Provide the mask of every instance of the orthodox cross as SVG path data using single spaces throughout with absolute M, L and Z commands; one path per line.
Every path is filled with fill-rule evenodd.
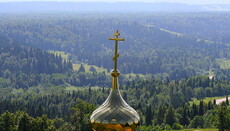
M 124 38 L 121 38 L 117 37 L 121 34 L 117 32 L 119 31 L 117 29 L 116 32 L 115 31 L 114 36 L 117 36 L 113 38 L 109 38 L 109 40 L 114 40 L 115 42 L 115 48 L 113 60 L 114 62 L 114 70 L 117 71 L 117 59 L 119 56 L 118 52 L 117 54 L 118 50 L 118 41 L 124 41 Z

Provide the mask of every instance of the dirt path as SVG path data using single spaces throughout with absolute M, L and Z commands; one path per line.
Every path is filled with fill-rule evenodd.
M 216 98 L 216 103 L 217 105 L 222 103 L 222 102 L 226 101 L 226 96 L 225 98 L 217 99 Z M 230 97 L 228 97 L 228 100 L 230 100 Z

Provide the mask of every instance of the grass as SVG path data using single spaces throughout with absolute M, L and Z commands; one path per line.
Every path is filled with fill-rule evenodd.
M 226 59 L 222 58 L 223 59 L 216 59 L 216 60 L 220 66 L 221 69 L 230 69 L 230 59 Z
M 104 72 L 107 74 L 105 75 L 110 75 L 110 72 L 107 72 L 107 69 L 93 65 L 89 65 L 85 63 L 77 63 L 73 63 L 73 69 L 74 71 L 78 71 L 78 68 L 79 70 L 81 64 L 84 66 L 86 74 L 87 73 L 91 73 L 93 72 L 89 71 L 90 67 L 94 67 L 96 70 L 96 72 L 100 73 Z M 143 79 L 146 78 L 150 77 L 150 76 L 148 73 L 147 75 L 139 74 L 129 73 L 131 74 L 120 74 L 122 75 L 128 79 L 132 80 L 134 78 L 138 76 L 139 77 Z M 70 54 L 60 51 L 48 51 L 51 53 L 56 55 L 60 55 L 64 60 L 70 60 L 68 59 L 69 55 Z
M 106 72 L 108 71 L 104 68 L 99 67 L 94 65 L 90 65 L 82 63 L 83 67 L 84 65 L 85 71 L 86 72 L 88 73 L 92 71 L 89 71 L 90 67 L 94 67 L 95 68 L 97 72 Z M 76 71 L 79 69 L 81 64 L 73 64 L 73 68 L 75 72 Z
M 206 102 L 206 104 L 211 101 L 212 102 L 215 100 L 213 99 L 217 99 L 226 98 L 226 96 L 219 96 L 217 97 L 205 97 L 204 99 L 199 99 L 199 100 L 196 98 L 192 98 L 192 101 L 189 101 L 189 103 L 190 105 L 194 103 L 195 104 L 199 104 L 200 102 L 200 100 L 203 100 L 205 104 Z
M 82 64 L 84 66 L 85 70 L 86 73 L 90 73 L 92 71 L 89 71 L 89 70 L 91 66 L 95 68 L 97 72 L 101 72 L 99 73 L 104 72 L 107 74 L 105 75 L 110 75 L 110 72 L 107 72 L 107 69 L 93 65 L 90 65 L 83 63 Z M 143 79 L 151 76 L 150 75 L 150 74 L 145 75 L 141 74 L 133 74 L 135 73 L 123 74 L 121 72 L 121 76 L 122 75 L 128 79 L 131 80 L 134 78 L 136 78 L 138 75 L 138 77 Z M 80 67 L 81 64 L 77 64 L 73 64 L 73 67 L 74 71 L 77 71 Z
M 59 56 L 59 55 L 63 58 L 61 59 L 68 60 L 68 58 L 69 54 L 61 51 L 48 51 L 51 53 Z
M 166 29 L 160 28 L 160 30 L 171 34 L 174 35 L 181 37 L 185 36 L 184 35 L 180 33 L 171 31 Z
M 182 130 L 178 130 L 181 131 L 218 131 L 218 129 L 184 129 Z M 166 131 L 179 131 L 177 130 L 163 130 Z
M 80 87 L 70 86 L 68 87 L 64 90 L 69 91 L 71 91 L 69 92 L 73 91 L 86 90 L 87 89 L 88 91 L 89 87 Z M 92 89 L 90 90 L 95 90 L 102 89 L 102 87 L 95 86 L 90 88 Z
M 173 35 L 179 36 L 181 37 L 185 36 L 181 33 L 175 32 L 162 28 L 159 28 L 161 31 L 169 33 Z M 146 27 L 155 27 L 157 26 L 145 24 Z
M 131 74 L 123 74 L 124 76 L 128 78 L 130 77 L 134 78 L 132 77 L 137 77 L 137 76 L 141 78 L 145 78 L 146 76 L 147 75 L 139 74 L 129 73 Z
M 205 41 L 205 43 L 212 44 L 216 44 L 218 43 L 213 41 L 207 40 L 203 40 Z
M 107 72 L 107 70 L 103 68 L 92 65 L 84 64 L 82 63 L 86 71 L 87 72 L 91 72 L 89 70 L 91 66 L 95 68 L 97 72 Z M 56 55 L 60 55 L 64 60 L 70 60 L 68 59 L 69 55 L 70 54 L 60 51 L 48 51 L 51 53 Z M 78 70 L 81 64 L 78 64 L 74 63 L 73 66 L 73 68 L 76 72 Z

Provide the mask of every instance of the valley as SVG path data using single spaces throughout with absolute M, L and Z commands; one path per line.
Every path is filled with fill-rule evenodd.
M 174 13 L 152 13 L 134 15 L 132 14 L 111 16 L 107 13 L 103 14 L 52 13 L 10 14 L 0 13 L 0 120 L 0 130 L 5 130 L 6 123 L 12 123 L 8 130 L 13 130 L 17 128 L 23 129 L 20 123 L 36 131 L 41 128 L 42 122 L 47 125 L 43 130 L 60 130 L 69 129 L 90 130 L 89 117 L 93 110 L 105 101 L 110 91 L 111 85 L 111 77 L 110 72 L 113 66 L 112 60 L 114 44 L 107 40 L 117 28 L 125 39 L 119 46 L 119 55 L 118 68 L 121 73 L 119 80 L 121 93 L 125 101 L 137 111 L 141 118 L 141 130 L 145 131 L 152 130 L 160 131 L 164 130 L 207 131 L 215 131 L 220 127 L 220 123 L 224 121 L 224 126 L 228 126 L 230 110 L 228 102 L 218 103 L 223 98 L 230 95 L 230 52 L 228 30 L 229 13 L 216 12 L 212 13 Z M 83 119 L 78 118 L 80 114 Z M 5 122 L 6 118 L 10 121 Z

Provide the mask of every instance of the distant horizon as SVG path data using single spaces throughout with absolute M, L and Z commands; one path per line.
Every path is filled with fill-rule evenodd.
M 168 2 L 155 2 L 149 3 L 137 1 L 133 2 L 112 2 L 114 3 L 108 2 L 102 2 L 104 1 L 98 2 L 93 1 L 95 2 L 69 1 L 44 1 L 46 0 L 40 1 L 39 1 L 32 0 L 24 2 L 17 1 L 13 2 L 7 1 L 9 2 L 0 2 L 0 13 L 7 12 L 42 12 L 49 11 L 59 12 L 63 11 L 76 12 L 118 12 L 122 13 L 151 12 L 203 12 L 224 11 L 230 11 L 230 3 L 228 4 L 192 4 L 180 3 L 173 1 L 176 3 Z
M 218 0 L 220 1 L 214 0 L 196 0 L 198 1 L 190 0 L 185 1 L 183 0 L 109 0 L 111 1 L 103 0 L 0 0 L 0 3 L 4 3 L 19 2 L 68 2 L 85 3 L 174 3 L 183 4 L 200 5 L 204 5 L 211 4 L 209 5 L 216 4 L 230 4 L 230 1 L 226 0 Z

